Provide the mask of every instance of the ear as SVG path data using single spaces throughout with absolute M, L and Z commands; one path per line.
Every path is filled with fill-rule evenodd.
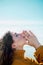
M 13 42 L 12 47 L 12 49 L 16 48 L 16 46 Z

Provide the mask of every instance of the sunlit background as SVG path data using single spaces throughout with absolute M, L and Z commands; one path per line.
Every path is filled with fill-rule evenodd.
M 21 32 L 23 30 L 27 30 L 27 31 L 31 30 L 37 37 L 40 43 L 43 45 L 43 0 L 0 0 L 0 38 L 2 38 L 5 33 L 10 30 L 10 31 L 15 32 Z M 25 55 L 29 57 L 34 58 L 33 55 L 33 54 L 35 50 L 36 49 L 29 47 L 31 46 L 27 47 L 29 46 L 24 46 L 25 51 L 26 49 L 26 54 Z M 33 50 L 32 51 L 32 49 L 33 49 Z

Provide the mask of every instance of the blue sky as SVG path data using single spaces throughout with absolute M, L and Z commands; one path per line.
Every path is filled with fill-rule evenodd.
M 23 30 L 27 30 L 27 31 L 31 30 L 37 37 L 41 44 L 43 44 L 43 0 L 0 0 L 0 37 L 2 37 L 8 30 L 16 32 L 21 32 Z M 27 47 L 24 48 L 29 49 Z M 30 47 L 29 48 L 30 50 Z M 31 52 L 32 52 L 32 51 L 31 50 Z M 28 57 L 28 54 L 27 55 Z M 29 53 L 29 55 L 30 55 L 30 54 Z
M 43 0 L 0 0 L 0 19 L 3 20 L 1 19 L 6 20 L 4 19 L 9 20 L 7 19 L 12 20 L 25 20 L 23 19 L 28 20 L 43 20 Z

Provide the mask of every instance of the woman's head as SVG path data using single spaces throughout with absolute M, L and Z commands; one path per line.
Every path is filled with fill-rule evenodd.
M 9 32 L 5 34 L 2 40 L 3 46 L 3 51 L 1 59 L 1 65 L 11 65 L 13 61 L 13 52 L 16 50 L 21 50 L 23 46 L 26 42 L 26 41 L 21 34 L 13 33 Z
M 22 33 L 17 34 L 19 33 L 11 33 L 12 35 L 13 41 L 14 41 L 12 45 L 13 50 L 15 48 L 17 50 L 23 50 L 23 46 L 26 44 L 26 40 L 22 35 Z

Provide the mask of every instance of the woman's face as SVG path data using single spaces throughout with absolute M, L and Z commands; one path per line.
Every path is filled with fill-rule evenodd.
M 25 37 L 24 39 L 22 35 L 23 34 L 12 33 L 12 35 L 14 42 L 12 45 L 12 48 L 20 49 L 23 48 L 23 47 L 26 43 Z

